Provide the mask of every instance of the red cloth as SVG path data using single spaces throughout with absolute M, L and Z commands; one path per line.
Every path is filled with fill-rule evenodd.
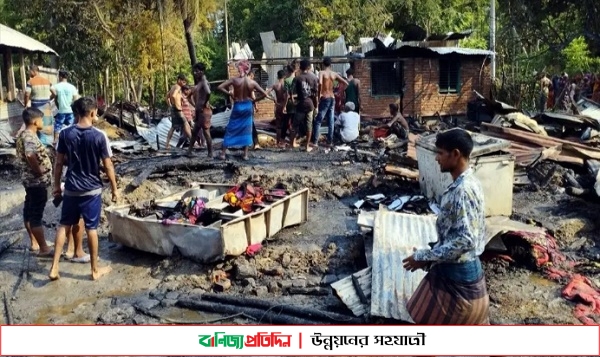
M 579 319 L 584 325 L 596 325 L 598 324 L 597 320 L 600 320 L 600 291 L 594 287 L 591 281 L 587 278 L 579 274 L 574 274 L 567 286 L 562 290 L 562 296 L 571 301 L 579 301 L 573 312 L 575 317 Z
M 577 303 L 573 311 L 573 316 L 586 325 L 598 325 L 600 322 L 600 290 L 596 288 L 588 278 L 580 274 L 574 274 L 573 269 L 576 264 L 568 260 L 559 250 L 555 239 L 547 233 L 511 232 L 505 236 L 505 241 L 509 246 L 513 243 L 517 243 L 516 239 L 520 239 L 529 244 L 535 264 L 549 279 L 558 280 L 565 278 L 569 279 L 568 283 L 562 291 L 562 296 L 566 299 Z
M 262 249 L 262 245 L 259 243 L 255 244 L 254 244 L 247 247 L 245 252 L 247 256 L 253 256 Z

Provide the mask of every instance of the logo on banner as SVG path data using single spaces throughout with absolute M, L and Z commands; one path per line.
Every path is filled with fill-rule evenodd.
M 242 349 L 244 347 L 291 347 L 291 335 L 284 335 L 280 332 L 259 332 L 254 335 L 230 335 L 223 332 L 215 332 L 214 335 L 198 335 L 200 345 L 204 347 L 226 347 L 238 349 Z

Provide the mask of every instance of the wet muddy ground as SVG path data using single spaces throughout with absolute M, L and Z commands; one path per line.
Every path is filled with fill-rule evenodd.
M 215 265 L 202 265 L 177 257 L 161 257 L 127 248 L 108 241 L 108 228 L 105 220 L 100 230 L 101 264 L 111 264 L 113 270 L 110 276 L 96 282 L 90 280 L 89 264 L 61 263 L 61 279 L 54 283 L 47 279 L 51 259 L 39 259 L 27 252 L 28 240 L 23 231 L 19 206 L 0 220 L 0 240 L 20 234 L 24 238 L 0 257 L 0 293 L 7 294 L 13 324 L 61 324 L 178 323 L 211 321 L 222 316 L 181 309 L 175 306 L 177 299 L 188 294 L 197 294 L 212 290 L 210 276 L 216 269 L 232 273 L 242 264 L 250 271 L 243 277 L 233 277 L 233 285 L 227 294 L 240 294 L 275 299 L 283 304 L 307 305 L 331 311 L 344 311 L 344 305 L 330 293 L 324 296 L 288 295 L 284 293 L 290 286 L 326 287 L 329 283 L 365 267 L 364 240 L 356 224 L 357 217 L 349 205 L 366 193 L 398 194 L 416 188 L 395 178 L 374 189 L 371 177 L 378 164 L 367 157 L 354 158 L 345 153 L 326 153 L 282 152 L 278 150 L 265 150 L 252 153 L 251 161 L 243 162 L 233 155 L 228 166 L 215 160 L 215 168 L 202 154 L 190 161 L 190 167 L 203 162 L 201 171 L 179 170 L 152 176 L 134 191 L 126 188 L 133 175 L 118 178 L 125 202 L 131 203 L 180 191 L 194 182 L 237 183 L 252 175 L 258 175 L 265 188 L 282 181 L 292 191 L 308 186 L 311 190 L 308 223 L 282 231 L 254 257 L 231 259 Z M 523 267 L 494 262 L 486 264 L 486 275 L 491 301 L 491 322 L 497 324 L 579 324 L 572 314 L 573 304 L 559 296 L 563 286 Z M 567 196 L 563 193 L 535 192 L 524 190 L 514 194 L 514 209 L 517 219 L 535 221 L 552 230 L 566 253 L 572 257 L 600 257 L 595 249 L 598 205 Z M 59 211 L 49 202 L 45 215 L 47 239 L 53 242 Z M 152 160 L 142 159 L 133 164 L 122 158 L 117 166 L 117 171 L 150 164 Z M 257 323 L 240 317 L 229 320 L 225 323 Z M 153 160 L 188 160 L 181 158 L 162 157 Z M 6 323 L 6 314 L 2 314 L 0 324 Z M 152 317 L 142 312 L 152 310 Z

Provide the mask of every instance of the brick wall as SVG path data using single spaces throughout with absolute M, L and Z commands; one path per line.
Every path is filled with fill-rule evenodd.
M 403 114 L 423 117 L 432 116 L 438 111 L 441 116 L 466 114 L 467 103 L 474 98 L 472 91 L 476 90 L 484 95 L 488 93 L 491 85 L 489 59 L 483 67 L 483 59 L 479 57 L 464 57 L 461 61 L 461 89 L 460 93 L 443 94 L 438 92 L 439 72 L 439 62 L 437 58 L 427 59 L 422 58 L 410 59 L 403 59 L 405 89 L 404 98 L 404 110 Z M 355 65 L 355 77 L 361 81 L 362 114 L 370 116 L 388 116 L 388 105 L 399 100 L 399 96 L 371 96 L 371 60 L 356 60 Z
M 258 112 L 255 113 L 255 120 L 270 120 L 274 119 L 275 105 L 273 101 L 265 99 L 257 102 L 257 108 Z M 239 74 L 233 63 L 228 64 L 228 78 L 237 77 Z

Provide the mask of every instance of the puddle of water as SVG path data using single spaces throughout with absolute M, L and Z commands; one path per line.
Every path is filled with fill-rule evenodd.
M 540 286 L 549 287 L 554 286 L 557 284 L 555 282 L 542 276 L 536 274 L 532 274 L 530 275 L 529 276 L 529 281 L 535 285 Z
M 37 325 L 47 324 L 51 323 L 51 319 L 61 318 L 60 324 L 91 324 L 93 325 L 97 322 L 89 320 L 84 316 L 73 311 L 81 305 L 88 305 L 84 308 L 89 308 L 97 301 L 104 298 L 121 297 L 125 297 L 135 295 L 135 293 L 122 291 L 123 290 L 115 290 L 113 291 L 109 291 L 97 297 L 89 297 L 76 300 L 69 304 L 56 306 L 49 306 L 39 310 L 37 313 L 37 318 L 33 323 Z

